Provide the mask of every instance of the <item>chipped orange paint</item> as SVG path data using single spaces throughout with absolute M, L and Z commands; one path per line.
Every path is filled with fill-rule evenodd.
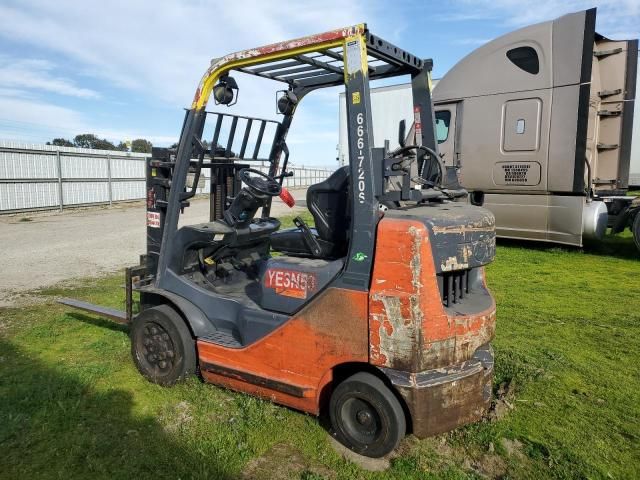
M 375 260 L 370 292 L 369 307 L 370 362 L 375 365 L 393 368 L 409 372 L 416 372 L 458 364 L 471 358 L 477 347 L 490 341 L 494 337 L 495 321 L 495 303 L 484 311 L 472 315 L 458 316 L 448 315 L 441 301 L 427 227 L 421 222 L 404 219 L 383 218 L 378 225 Z
M 348 362 L 368 362 L 368 324 L 367 311 L 368 293 L 343 289 L 330 288 L 322 292 L 294 317 L 262 339 L 244 348 L 235 349 L 198 340 L 198 351 L 200 364 L 222 365 L 226 368 L 297 388 L 304 392 L 303 396 L 296 396 L 230 376 L 203 370 L 202 374 L 206 381 L 222 385 L 232 389 L 260 396 L 288 406 L 318 415 L 324 387 L 332 381 L 332 369 L 337 365 Z

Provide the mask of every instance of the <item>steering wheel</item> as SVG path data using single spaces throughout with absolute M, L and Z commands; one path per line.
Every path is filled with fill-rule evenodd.
M 280 195 L 282 186 L 272 177 L 258 170 L 249 168 L 244 168 L 239 171 L 239 175 L 242 182 L 246 184 L 250 188 L 260 194 L 274 197 Z M 254 174 L 258 176 L 252 176 L 249 174 Z
M 404 147 L 401 147 L 390 153 L 390 158 L 395 158 L 400 157 L 412 150 L 421 150 L 429 154 L 432 161 L 435 161 L 438 166 L 440 174 L 440 182 L 444 181 L 446 175 L 445 171 L 445 167 L 439 155 L 437 155 L 435 151 L 425 146 L 417 145 L 408 145 Z

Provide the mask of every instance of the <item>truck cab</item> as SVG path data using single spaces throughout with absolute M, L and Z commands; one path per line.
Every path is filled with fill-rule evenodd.
M 582 246 L 584 238 L 601 238 L 607 226 L 614 226 L 620 207 L 617 198 L 625 195 L 628 187 L 638 48 L 638 40 L 611 40 L 595 32 L 596 8 L 523 28 L 498 38 L 480 47 L 456 64 L 439 82 L 434 90 L 439 147 L 445 163 L 458 168 L 461 183 L 470 191 L 470 202 L 488 207 L 496 216 L 498 236 L 547 241 Z
M 614 234 L 630 227 L 640 250 L 640 200 L 628 196 L 638 49 L 638 40 L 611 40 L 595 31 L 596 8 L 522 28 L 502 36 L 478 48 L 454 65 L 434 86 L 435 127 L 440 155 L 445 166 L 456 169 L 460 183 L 469 191 L 469 202 L 486 207 L 496 216 L 496 234 L 501 237 L 583 246 L 585 239 L 602 239 L 609 226 Z M 413 123 L 410 102 L 411 87 L 406 85 L 375 88 L 371 94 L 373 111 L 382 114 L 375 117 L 373 127 L 378 139 L 391 131 L 400 117 Z M 346 159 L 344 117 L 342 112 L 338 160 Z

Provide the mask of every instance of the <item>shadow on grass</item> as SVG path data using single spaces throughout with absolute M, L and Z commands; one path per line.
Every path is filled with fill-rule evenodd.
M 102 318 L 98 318 L 92 317 L 88 315 L 72 311 L 65 313 L 69 316 L 81 322 L 85 323 L 102 328 L 108 329 L 117 332 L 129 333 L 129 326 L 125 325 L 109 320 Z
M 133 398 L 130 393 L 119 389 L 103 392 L 96 391 L 89 381 L 82 380 L 81 373 L 69 373 L 35 360 L 5 339 L 0 339 L 0 466 L 0 478 L 155 478 L 230 478 L 224 471 L 224 458 L 204 457 L 171 437 L 153 417 L 143 414 L 133 415 Z
M 627 260 L 640 260 L 640 252 L 637 248 L 632 237 L 627 236 L 607 234 L 602 241 L 595 241 L 593 240 L 585 241 L 584 251 L 587 253 L 596 255 L 614 257 Z
M 581 252 L 594 255 L 613 257 L 628 260 L 636 260 L 640 259 L 640 253 L 636 247 L 633 238 L 620 235 L 615 235 L 607 234 L 602 241 L 592 240 L 585 240 L 585 244 L 583 248 L 546 242 L 499 238 L 497 241 L 498 246 L 522 248 L 534 251 L 552 251 Z

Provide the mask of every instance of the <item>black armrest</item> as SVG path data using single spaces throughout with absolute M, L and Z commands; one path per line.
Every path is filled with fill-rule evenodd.
M 307 225 L 302 218 L 298 216 L 294 218 L 293 223 L 302 231 L 303 237 L 304 242 L 314 255 L 320 256 L 322 251 L 321 247 L 319 243 Z

